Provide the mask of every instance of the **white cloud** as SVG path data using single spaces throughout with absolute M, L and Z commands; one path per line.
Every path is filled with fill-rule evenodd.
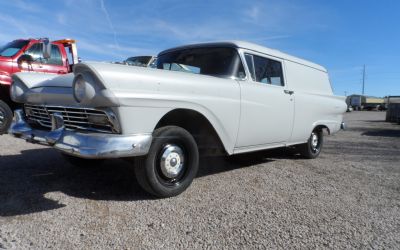
M 11 34 L 5 33 L 0 33 L 0 43 L 3 44 L 7 43 L 14 40 L 18 38 L 18 37 L 15 36 Z
M 56 17 L 59 24 L 62 25 L 66 25 L 67 23 L 67 21 L 64 13 L 58 13 Z
M 313 10 L 308 7 L 278 1 L 274 2 L 241 2 L 233 1 L 231 8 L 222 9 L 219 3 L 188 2 L 178 1 L 172 3 L 168 1 L 160 1 L 156 3 L 150 1 L 132 2 L 127 2 L 122 5 L 116 2 L 101 0 L 64 0 L 56 12 L 49 6 L 34 3 L 37 8 L 20 7 L 25 3 L 30 4 L 25 0 L 0 2 L 0 7 L 26 9 L 27 15 L 20 19 L 16 19 L 0 12 L 0 24 L 2 28 L 1 32 L 17 38 L 26 37 L 47 37 L 54 39 L 69 37 L 77 40 L 80 53 L 84 58 L 88 56 L 103 58 L 111 57 L 122 58 L 137 54 L 153 54 L 159 50 L 178 45 L 193 42 L 219 40 L 247 40 L 263 44 L 268 40 L 270 45 L 275 40 L 291 38 L 306 29 L 311 30 L 315 28 L 311 23 L 325 23 L 316 13 L 320 10 Z M 188 10 L 202 10 L 207 7 L 208 14 L 193 13 L 188 16 Z M 39 14 L 31 13 L 40 10 Z
M 260 7 L 258 6 L 251 6 L 253 7 L 249 7 L 251 8 L 245 11 L 245 15 L 249 18 L 254 21 L 257 21 L 259 17 L 260 13 Z
M 78 40 L 77 42 L 78 50 L 83 50 L 91 52 L 98 54 L 107 56 L 120 59 L 125 59 L 130 56 L 133 56 L 138 54 L 143 55 L 155 55 L 157 52 L 147 49 L 131 47 L 116 46 L 113 44 L 109 44 L 97 42 L 82 40 Z M 84 60 L 89 59 L 91 58 L 82 58 Z
M 42 7 L 41 9 L 36 2 L 32 1 L 17 0 L 12 0 L 14 1 L 8 1 L 16 7 L 22 10 L 29 12 L 40 12 L 42 11 Z
M 351 67 L 346 68 L 332 69 L 331 68 L 330 73 L 335 74 L 346 74 L 350 73 L 351 74 L 355 72 L 359 73 L 362 72 L 363 66 L 353 66 Z
M 7 24 L 12 26 L 18 30 L 21 33 L 26 36 L 28 35 L 28 33 L 24 22 L 16 19 L 14 17 L 6 15 L 0 15 L 0 21 Z
M 101 10 L 103 11 L 107 21 L 109 25 L 111 30 L 112 30 L 114 37 L 114 42 L 117 47 L 119 46 L 117 39 L 117 33 L 115 28 L 114 27 L 113 22 L 112 22 L 108 11 L 106 7 L 105 8 L 104 0 L 100 0 L 100 2 Z
M 275 40 L 286 39 L 292 37 L 291 35 L 276 35 L 274 36 L 267 36 L 255 37 L 251 40 L 256 41 L 260 41 L 258 42 L 265 41 L 270 41 Z

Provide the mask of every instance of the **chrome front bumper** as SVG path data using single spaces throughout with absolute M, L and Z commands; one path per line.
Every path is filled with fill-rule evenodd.
M 18 138 L 22 138 L 29 142 L 51 146 L 65 153 L 78 157 L 91 159 L 108 158 L 115 158 L 139 156 L 148 154 L 152 139 L 151 134 L 122 135 L 101 133 L 81 133 L 65 129 L 63 123 L 62 116 L 52 115 L 52 131 L 39 130 L 31 128 L 24 118 L 22 110 L 16 110 L 14 113 L 14 119 L 8 132 Z

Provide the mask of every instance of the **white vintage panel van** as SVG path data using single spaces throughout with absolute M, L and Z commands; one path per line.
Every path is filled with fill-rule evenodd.
M 134 158 L 135 169 L 138 182 L 148 192 L 159 197 L 168 197 L 180 194 L 190 185 L 198 170 L 199 152 L 220 152 L 229 155 L 280 147 L 296 146 L 300 154 L 307 158 L 315 158 L 320 154 L 323 143 L 323 129 L 332 135 L 344 126 L 342 119 L 347 107 L 344 98 L 333 94 L 326 69 L 318 65 L 262 46 L 240 41 L 220 42 L 193 44 L 165 50 L 157 56 L 157 69 L 95 62 L 77 64 L 71 74 L 61 76 L 30 73 L 19 73 L 14 76 L 11 90 L 12 100 L 23 104 L 23 109 L 17 111 L 9 133 L 30 142 L 41 143 L 58 149 L 67 159 L 89 161 L 105 158 Z

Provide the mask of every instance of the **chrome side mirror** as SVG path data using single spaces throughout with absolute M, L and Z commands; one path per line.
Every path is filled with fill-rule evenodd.
M 48 38 L 44 38 L 43 40 L 42 38 L 43 52 L 43 58 L 45 59 L 49 59 L 51 56 L 51 44 Z

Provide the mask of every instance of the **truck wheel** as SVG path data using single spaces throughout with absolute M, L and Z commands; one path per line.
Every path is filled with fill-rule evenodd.
M 141 187 L 146 191 L 158 197 L 163 198 L 175 196 L 183 192 L 189 187 L 197 173 L 199 161 L 199 154 L 197 145 L 193 137 L 189 132 L 182 128 L 174 126 L 167 126 L 156 130 L 153 134 L 153 140 L 147 157 L 139 157 L 135 158 L 135 172 L 137 180 Z
M 323 130 L 317 128 L 312 132 L 307 142 L 307 143 L 299 145 L 298 150 L 299 148 L 299 152 L 304 158 L 309 159 L 313 159 L 318 157 L 322 149 L 323 143 Z
M 8 130 L 11 124 L 11 123 L 13 116 L 12 110 L 10 108 L 6 103 L 0 100 L 0 135 L 3 134 L 7 133 Z
M 81 158 L 63 153 L 61 153 L 61 154 L 66 161 L 72 165 L 76 167 L 83 168 L 89 168 L 96 167 L 102 164 L 105 161 L 102 159 L 87 159 Z

